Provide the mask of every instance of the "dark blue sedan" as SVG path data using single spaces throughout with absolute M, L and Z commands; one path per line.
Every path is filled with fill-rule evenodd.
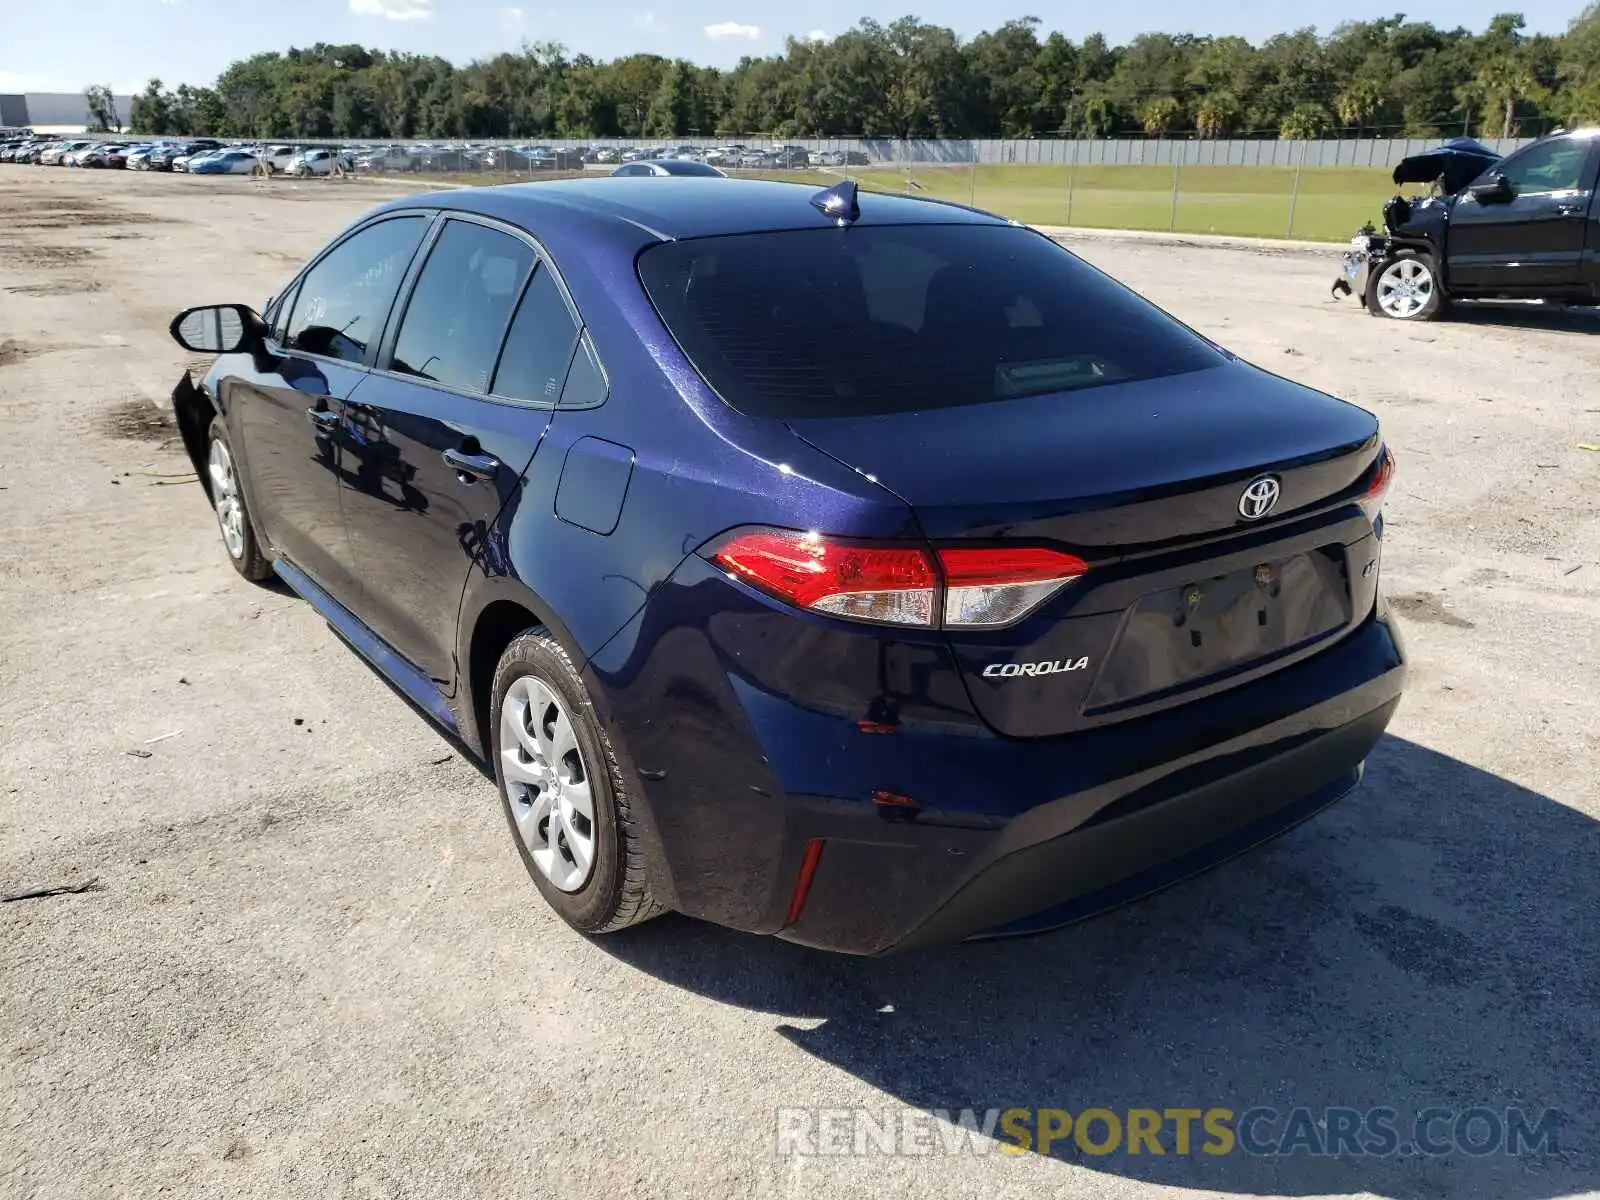
M 335 238 L 259 314 L 239 304 L 186 311 L 171 326 L 185 348 L 221 353 L 206 377 L 174 391 L 175 411 L 235 567 L 251 581 L 278 574 L 431 720 L 494 768 L 516 849 L 549 904 L 579 931 L 612 931 L 666 910 L 857 954 L 1056 926 L 1173 881 L 1278 833 L 1351 791 L 1400 698 L 1404 655 L 1378 590 L 1383 504 L 1394 464 L 1370 413 L 1237 360 L 1041 235 L 985 213 L 925 200 L 758 181 L 604 179 L 454 191 L 390 202 Z

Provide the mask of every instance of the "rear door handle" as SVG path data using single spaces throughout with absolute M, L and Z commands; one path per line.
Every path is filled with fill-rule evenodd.
M 325 409 L 313 408 L 306 410 L 306 416 L 314 428 L 330 432 L 338 428 L 340 421 L 340 417 L 338 413 Z
M 1557 205 L 1557 211 L 1560 215 L 1569 217 L 1582 215 L 1587 207 L 1583 204 L 1577 203 L 1561 203 Z
M 499 460 L 488 454 L 471 454 L 455 449 L 444 449 L 442 456 L 447 465 L 456 471 L 460 482 L 470 484 L 478 480 L 485 480 L 493 478 L 500 468 Z

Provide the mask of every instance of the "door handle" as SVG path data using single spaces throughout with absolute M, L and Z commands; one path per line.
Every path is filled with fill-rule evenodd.
M 1579 203 L 1572 203 L 1558 203 L 1556 207 L 1558 213 L 1562 216 L 1573 216 L 1582 215 L 1586 209 L 1586 205 Z
M 340 423 L 340 417 L 338 413 L 325 409 L 312 408 L 306 410 L 307 419 L 315 429 L 330 432 L 336 430 Z
M 455 449 L 445 449 L 442 453 L 443 461 L 457 472 L 458 480 L 464 484 L 470 484 L 478 480 L 485 480 L 493 478 L 501 466 L 499 460 L 488 454 L 471 454 Z

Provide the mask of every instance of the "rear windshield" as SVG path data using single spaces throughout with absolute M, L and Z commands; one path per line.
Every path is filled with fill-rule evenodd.
M 900 225 L 789 231 L 686 240 L 653 246 L 639 257 L 640 279 L 668 328 L 702 376 L 733 408 L 750 415 L 786 419 L 855 416 L 977 404 L 1202 370 L 1222 362 L 1220 352 L 1130 291 L 1038 234 L 1014 226 Z

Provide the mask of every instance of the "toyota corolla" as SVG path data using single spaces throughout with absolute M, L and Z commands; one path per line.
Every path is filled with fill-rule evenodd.
M 1239 361 L 1042 235 L 979 211 L 932 201 L 762 181 L 606 179 L 453 191 L 390 202 L 338 236 L 262 309 L 215 305 L 178 314 L 171 333 L 187 349 L 220 355 L 201 381 L 181 380 L 173 404 L 235 569 L 252 581 L 278 575 L 426 716 L 494 769 L 514 847 L 549 905 L 578 931 L 614 931 L 665 910 L 860 954 L 1054 927 L 1186 876 L 1289 828 L 1351 791 L 1400 699 L 1405 658 L 1378 591 L 1384 503 L 1395 462 L 1369 412 Z

